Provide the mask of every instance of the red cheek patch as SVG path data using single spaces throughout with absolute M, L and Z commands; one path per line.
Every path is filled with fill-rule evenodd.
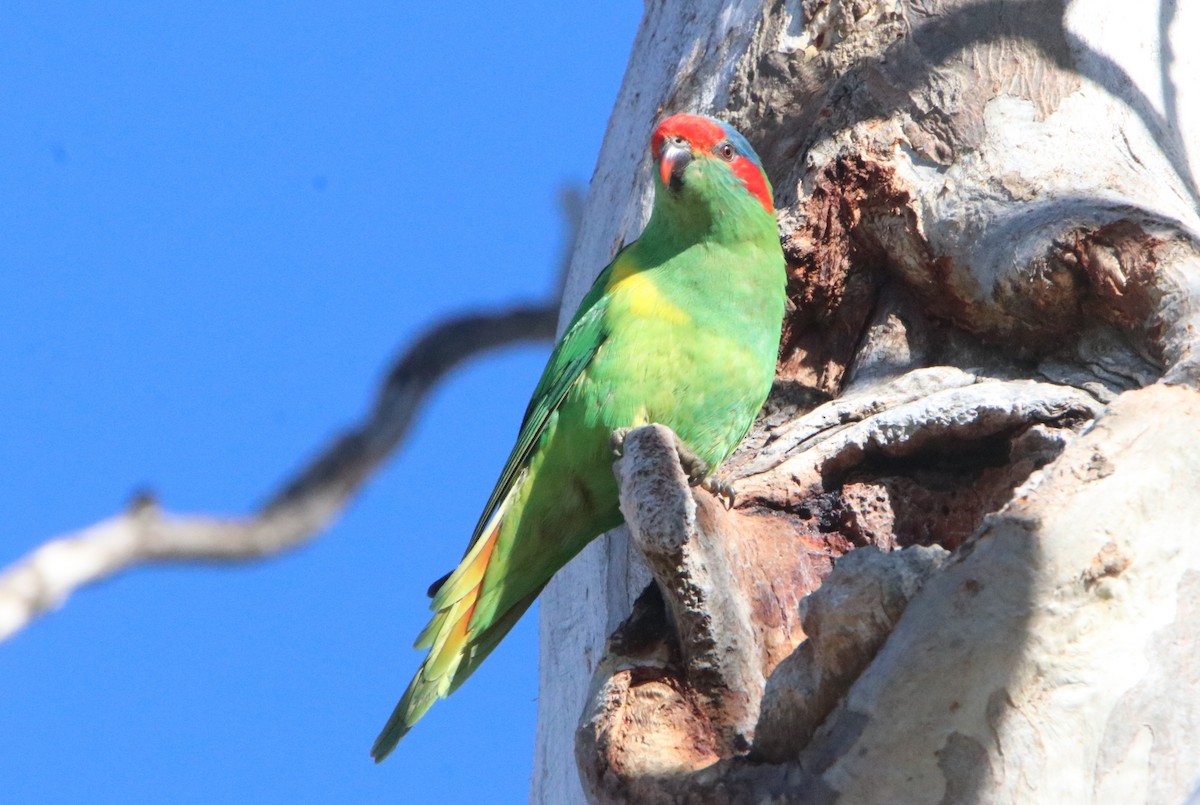
M 774 213 L 774 209 L 772 196 L 762 171 L 752 161 L 740 155 L 731 165 L 734 173 L 741 180 L 748 190 L 762 205 L 767 212 Z

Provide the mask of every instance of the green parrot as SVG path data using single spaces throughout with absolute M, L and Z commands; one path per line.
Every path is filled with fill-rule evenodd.
M 734 451 L 756 418 L 773 381 L 785 302 L 785 268 L 769 184 L 756 153 L 739 131 L 713 118 L 678 113 L 660 122 L 650 140 L 656 190 L 652 214 L 640 238 L 622 249 L 591 287 L 551 356 L 529 404 L 513 450 L 482 513 L 465 556 L 454 571 L 431 589 L 433 617 L 414 645 L 428 653 L 373 746 L 372 757 L 382 761 L 436 700 L 456 690 L 475 670 L 532 603 L 551 577 L 589 542 L 622 522 L 613 470 L 614 440 L 630 428 L 658 422 L 674 430 L 694 481 L 706 478 Z

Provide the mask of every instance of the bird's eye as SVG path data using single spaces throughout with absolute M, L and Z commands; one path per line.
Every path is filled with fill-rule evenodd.
M 727 161 L 732 161 L 736 155 L 736 152 L 734 148 L 730 143 L 726 142 L 719 147 L 719 154 Z

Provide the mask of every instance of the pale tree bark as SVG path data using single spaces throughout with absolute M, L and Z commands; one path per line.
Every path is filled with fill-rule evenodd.
M 1200 787 L 1200 409 L 1196 344 L 1200 288 L 1200 56 L 1200 6 L 1172 1 L 1130 3 L 1111 0 L 664 0 L 648 4 L 589 196 L 564 304 L 572 307 L 597 270 L 638 230 L 647 213 L 645 136 L 663 113 L 694 111 L 723 115 L 748 135 L 774 182 L 795 310 L 787 316 L 775 390 L 753 432 L 724 471 L 739 493 L 732 511 L 685 484 L 666 432 L 652 427 L 631 433 L 617 471 L 628 526 L 594 543 L 550 584 L 542 599 L 542 660 L 534 802 L 1183 802 Z

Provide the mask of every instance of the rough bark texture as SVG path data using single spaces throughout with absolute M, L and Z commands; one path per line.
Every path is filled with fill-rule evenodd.
M 649 3 L 599 166 L 567 294 L 568 306 L 644 217 L 643 139 L 660 113 L 688 110 L 722 114 L 748 134 L 773 177 L 795 309 L 787 316 L 775 390 L 755 430 L 723 471 L 739 492 L 733 510 L 687 486 L 662 429 L 635 430 L 616 469 L 629 528 L 600 540 L 552 583 L 542 604 L 543 670 L 535 802 L 1180 802 L 1200 784 L 1200 644 L 1198 504 L 1200 429 L 1196 344 L 1200 273 L 1198 132 L 1200 11 L 1174 2 L 1131 4 L 1105 0 L 830 0 L 664 3 Z M 575 764 L 564 751 L 577 727 Z

